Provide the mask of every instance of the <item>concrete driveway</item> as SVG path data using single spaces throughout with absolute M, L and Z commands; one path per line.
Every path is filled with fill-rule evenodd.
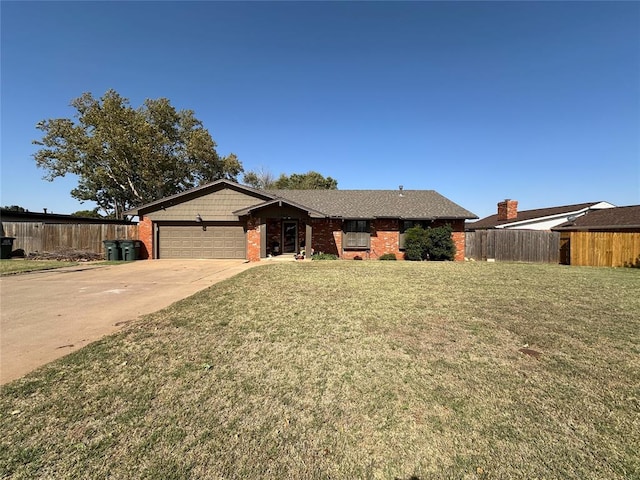
M 0 277 L 0 385 L 18 378 L 38 367 L 78 349 L 104 336 L 115 332 L 142 315 L 154 312 L 247 269 L 255 265 L 239 260 L 145 260 L 116 265 L 82 265 L 47 271 Z

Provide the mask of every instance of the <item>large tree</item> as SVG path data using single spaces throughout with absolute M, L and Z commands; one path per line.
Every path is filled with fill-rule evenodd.
M 105 218 L 99 212 L 99 208 L 95 208 L 91 210 L 80 210 L 70 214 L 73 216 L 88 218 Z
M 243 175 L 243 183 L 252 187 L 260 189 L 269 189 L 273 188 L 276 180 L 274 174 L 261 166 L 259 170 L 246 171 Z
M 26 212 L 28 211 L 24 208 L 20 206 L 16 205 L 10 205 L 12 206 L 7 206 L 1 207 L 4 209 L 17 212 Z
M 122 218 L 123 212 L 132 207 L 159 199 L 211 181 L 224 178 L 236 181 L 243 168 L 234 153 L 221 158 L 216 151 L 216 143 L 192 110 L 176 110 L 166 98 L 148 99 L 138 108 L 132 108 L 128 99 L 121 97 L 115 90 L 109 90 L 99 100 L 87 92 L 70 103 L 76 111 L 75 120 L 62 118 L 40 121 L 36 127 L 44 133 L 43 139 L 32 142 L 42 147 L 34 155 L 37 165 L 48 172 L 44 178 L 50 181 L 74 173 L 78 178 L 78 185 L 70 194 L 81 201 L 94 201 L 107 215 Z
M 314 171 L 310 171 L 303 174 L 298 174 L 294 173 L 289 176 L 282 173 L 274 185 L 274 188 L 281 189 L 303 190 L 310 189 L 328 189 L 333 190 L 337 189 L 337 181 L 331 177 L 325 177 L 319 173 Z
M 325 177 L 318 172 L 312 171 L 302 174 L 293 173 L 289 176 L 283 173 L 276 179 L 272 172 L 262 167 L 256 171 L 246 171 L 243 175 L 243 183 L 259 189 L 294 189 L 298 190 L 315 189 L 337 189 L 338 181 L 330 177 Z

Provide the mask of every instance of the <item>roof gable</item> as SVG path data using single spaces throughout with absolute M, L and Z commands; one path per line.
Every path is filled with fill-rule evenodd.
M 124 212 L 127 215 L 143 215 L 195 199 L 196 198 L 227 188 L 239 191 L 247 194 L 256 198 L 257 203 L 274 198 L 264 191 L 230 181 L 225 179 L 221 179 L 171 196 L 165 197 L 155 201 Z
M 281 198 L 275 198 L 277 199 L 268 200 L 259 204 L 253 205 L 233 212 L 234 215 L 240 216 L 249 215 L 271 207 L 290 207 L 296 210 L 304 211 L 305 213 L 314 218 L 323 218 L 328 216 L 324 213 L 313 210 L 289 200 Z

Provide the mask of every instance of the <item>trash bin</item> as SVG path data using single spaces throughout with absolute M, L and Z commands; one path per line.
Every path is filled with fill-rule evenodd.
M 140 243 L 142 242 L 135 240 L 119 240 L 120 248 L 123 260 L 128 261 L 133 261 L 138 259 L 139 257 Z
M 106 260 L 113 261 L 121 260 L 121 254 L 120 249 L 118 244 L 118 240 L 104 240 L 103 243 L 104 244 Z
M 15 237 L 1 237 L 1 250 L 0 259 L 10 259 L 13 248 L 13 242 L 15 239 Z

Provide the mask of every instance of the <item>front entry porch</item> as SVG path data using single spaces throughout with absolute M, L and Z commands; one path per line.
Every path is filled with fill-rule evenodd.
M 326 217 L 318 212 L 304 208 L 291 202 L 280 199 L 275 199 L 265 203 L 234 212 L 240 217 L 245 217 L 247 232 L 247 260 L 252 261 L 257 261 L 264 258 L 271 258 L 281 255 L 294 256 L 304 250 L 306 258 L 312 254 L 313 223 Z
M 261 258 L 272 257 L 282 255 L 295 255 L 304 250 L 306 245 L 311 245 L 312 229 L 311 225 L 301 219 L 295 218 L 266 218 L 263 223 L 265 232 L 264 239 L 264 249 L 261 247 Z

